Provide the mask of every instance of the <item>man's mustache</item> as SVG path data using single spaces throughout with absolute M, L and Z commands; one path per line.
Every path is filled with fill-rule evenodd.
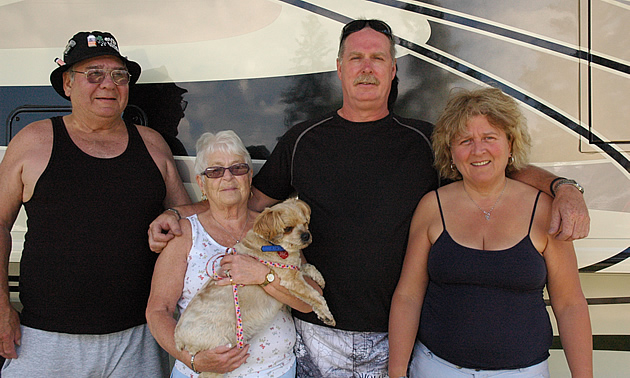
M 380 82 L 374 75 L 370 74 L 361 74 L 354 80 L 353 85 L 364 84 L 369 84 L 380 85 Z

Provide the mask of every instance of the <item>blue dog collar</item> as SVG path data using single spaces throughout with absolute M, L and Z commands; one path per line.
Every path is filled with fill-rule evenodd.
M 270 245 L 268 246 L 262 246 L 261 248 L 262 252 L 268 252 L 281 251 L 285 251 L 283 247 L 278 245 Z

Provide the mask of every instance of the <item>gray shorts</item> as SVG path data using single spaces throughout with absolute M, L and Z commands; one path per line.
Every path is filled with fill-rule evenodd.
M 6 360 L 1 373 L 2 378 L 45 377 L 146 377 L 169 377 L 168 354 L 158 345 L 145 324 L 119 332 L 101 335 L 79 335 L 51 332 L 21 326 L 22 337 L 21 346 L 17 347 L 18 358 Z
M 387 333 L 373 332 L 362 332 L 346 331 L 312 324 L 294 318 L 297 334 L 295 350 L 297 361 L 297 377 L 304 378 L 308 377 L 317 378 L 323 377 L 330 378 L 346 378 L 350 377 L 373 378 L 387 378 L 388 356 L 388 340 Z

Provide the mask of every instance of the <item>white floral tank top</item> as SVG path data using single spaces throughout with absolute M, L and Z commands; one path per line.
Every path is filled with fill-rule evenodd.
M 295 328 L 292 316 L 285 305 L 268 327 L 248 341 L 250 345 L 248 361 L 235 370 L 223 376 L 227 378 L 279 377 L 289 371 L 295 361 L 295 356 L 293 350 L 296 338 Z M 205 270 L 212 274 L 212 263 L 218 270 L 220 261 L 217 257 L 226 253 L 227 248 L 217 243 L 205 230 L 195 214 L 187 218 L 191 222 L 192 236 L 192 247 L 188 256 L 188 263 L 182 295 L 178 302 L 178 310 L 182 313 L 194 295 L 203 285 L 206 281 L 212 279 Z M 175 369 L 189 377 L 194 378 L 199 376 L 178 359 L 175 363 Z

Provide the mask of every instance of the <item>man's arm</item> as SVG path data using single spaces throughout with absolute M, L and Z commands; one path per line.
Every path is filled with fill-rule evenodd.
M 10 230 L 4 224 L 0 226 L 0 322 L 0 355 L 5 358 L 12 359 L 17 357 L 15 346 L 20 344 L 21 335 L 19 317 L 17 313 L 10 303 L 10 295 L 8 281 L 8 271 L 9 259 L 11 251 L 11 239 Z
M 199 204 L 192 204 L 189 196 L 184 186 L 176 166 L 174 158 L 167 143 L 164 140 L 159 133 L 152 129 L 142 126 L 137 127 L 152 158 L 162 174 L 166 188 L 166 196 L 164 200 L 164 207 L 168 209 L 176 208 L 176 211 L 166 211 L 157 218 L 150 224 L 148 232 L 149 244 L 152 251 L 160 252 L 173 237 L 181 234 L 181 230 L 178 222 L 180 218 L 196 213 L 196 211 L 187 211 L 186 208 L 196 209 Z
M 555 239 L 569 241 L 584 238 L 588 235 L 590 227 L 590 219 L 585 201 L 582 193 L 574 185 L 563 185 L 557 186 L 551 191 L 551 184 L 558 177 L 543 169 L 530 165 L 518 172 L 512 173 L 510 177 L 534 187 L 554 197 L 552 205 L 552 216 L 550 225 L 549 234 L 556 235 Z
M 148 235 L 150 249 L 154 252 L 159 253 L 165 248 L 168 242 L 176 236 L 181 236 L 182 232 L 179 223 L 180 219 L 191 215 L 200 213 L 208 209 L 208 205 L 207 201 L 201 201 L 196 203 L 178 206 L 174 206 L 169 208 L 157 217 L 149 226 Z
M 167 208 L 178 205 L 190 204 L 191 200 L 183 184 L 175 163 L 175 161 L 169 146 L 158 132 L 147 127 L 141 126 L 137 126 L 139 132 L 153 160 L 162 174 L 166 188 L 166 196 L 164 200 L 164 206 Z
M 24 133 L 18 135 L 11 143 L 0 165 L 0 300 L 0 355 L 10 359 L 17 358 L 15 345 L 20 343 L 21 335 L 19 317 L 17 313 L 10 303 L 10 295 L 8 281 L 8 268 L 12 246 L 11 231 L 22 204 L 24 193 L 23 177 L 30 175 L 25 171 L 24 156 L 33 156 L 29 151 L 24 134 L 30 131 L 25 129 Z M 34 138 L 34 144 L 38 141 Z
M 250 199 L 248 203 L 248 208 L 258 212 L 262 212 L 266 208 L 272 206 L 282 201 L 270 197 L 266 195 L 252 185 L 251 189 L 252 193 L 252 197 Z
M 201 201 L 193 204 L 172 207 L 165 211 L 152 222 L 148 231 L 149 239 L 149 244 L 152 251 L 160 253 L 171 239 L 182 234 L 178 219 L 200 213 L 208 209 L 207 201 Z M 265 208 L 274 205 L 280 201 L 267 196 L 252 186 L 252 196 L 248 203 L 248 207 L 252 210 L 259 212 Z

